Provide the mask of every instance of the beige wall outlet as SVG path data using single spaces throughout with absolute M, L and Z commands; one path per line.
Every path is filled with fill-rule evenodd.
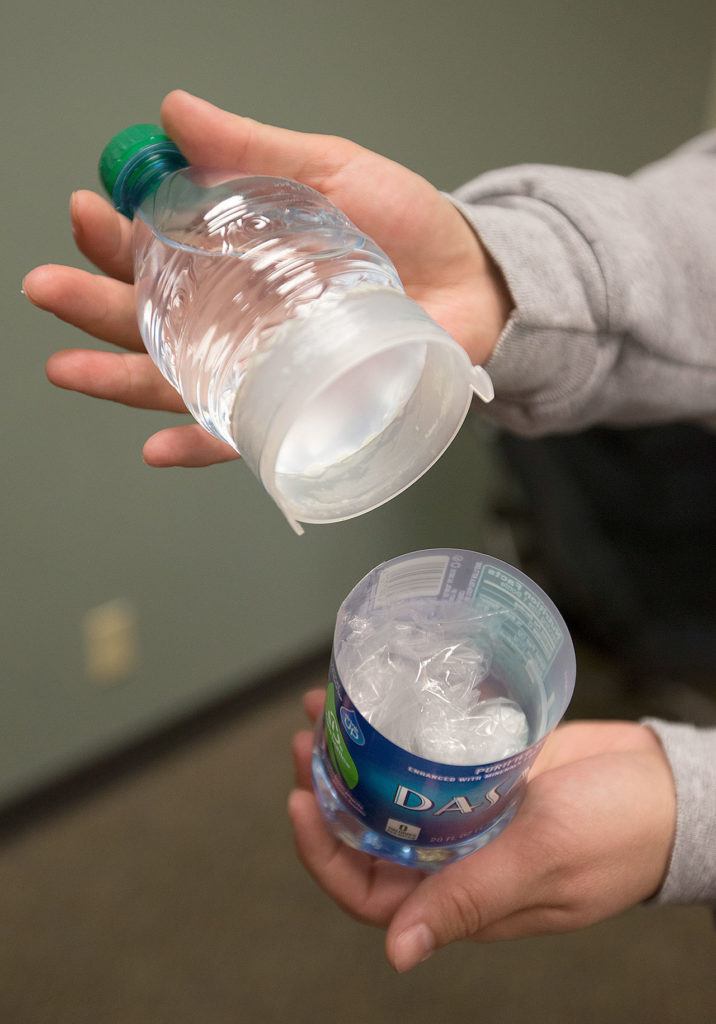
M 84 615 L 82 623 L 85 669 L 88 679 L 100 685 L 110 685 L 120 682 L 135 671 L 138 659 L 137 630 L 137 616 L 134 607 L 125 599 L 116 599 L 91 609 Z

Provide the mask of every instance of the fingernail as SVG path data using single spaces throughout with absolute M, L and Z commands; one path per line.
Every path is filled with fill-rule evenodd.
M 427 924 L 420 923 L 412 926 L 401 933 L 396 939 L 393 958 L 393 964 L 397 972 L 402 973 L 408 971 L 429 958 L 435 950 L 435 939 Z

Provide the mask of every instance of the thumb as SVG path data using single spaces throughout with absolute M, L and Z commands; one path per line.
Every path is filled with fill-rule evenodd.
M 482 849 L 428 877 L 412 892 L 393 917 L 386 938 L 386 950 L 389 961 L 398 972 L 407 971 L 429 957 L 436 949 L 453 942 L 471 937 L 488 926 L 519 910 L 536 902 L 536 894 L 524 856 L 522 839 L 524 832 L 518 817 L 501 835 Z
M 318 189 L 325 180 L 343 166 L 359 147 L 347 140 L 328 136 L 298 132 L 268 125 L 228 112 L 182 90 L 174 90 L 165 97 L 161 109 L 161 119 L 168 133 L 192 164 L 297 179 Z

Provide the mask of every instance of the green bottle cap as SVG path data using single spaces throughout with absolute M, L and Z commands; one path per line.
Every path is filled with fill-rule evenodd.
M 131 217 L 135 207 L 145 194 L 157 185 L 163 175 L 187 165 L 187 161 L 160 126 L 152 124 L 138 124 L 129 127 L 115 135 L 103 149 L 99 163 L 100 180 L 117 209 Z

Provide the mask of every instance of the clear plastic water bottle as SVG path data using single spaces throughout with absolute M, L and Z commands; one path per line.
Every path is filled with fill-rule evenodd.
M 298 532 L 300 522 L 319 523 L 343 520 L 372 509 L 404 490 L 432 465 L 454 438 L 467 412 L 473 392 L 489 402 L 493 389 L 485 370 L 472 366 L 464 350 L 405 294 L 396 270 L 386 254 L 320 193 L 292 180 L 190 167 L 175 145 L 156 125 L 134 125 L 113 138 L 102 153 L 99 174 L 117 210 L 134 220 L 134 275 L 139 326 L 148 353 L 198 421 L 209 432 L 238 450 Z
M 477 850 L 501 832 L 516 813 L 526 785 L 526 776 L 545 739 L 561 720 L 572 696 L 576 670 L 574 650 L 567 627 L 550 598 L 520 570 L 489 556 L 461 549 L 435 549 L 403 555 L 376 567 L 354 587 L 338 611 L 324 715 L 317 728 L 312 763 L 314 789 L 325 821 L 333 833 L 350 847 L 429 872 Z

